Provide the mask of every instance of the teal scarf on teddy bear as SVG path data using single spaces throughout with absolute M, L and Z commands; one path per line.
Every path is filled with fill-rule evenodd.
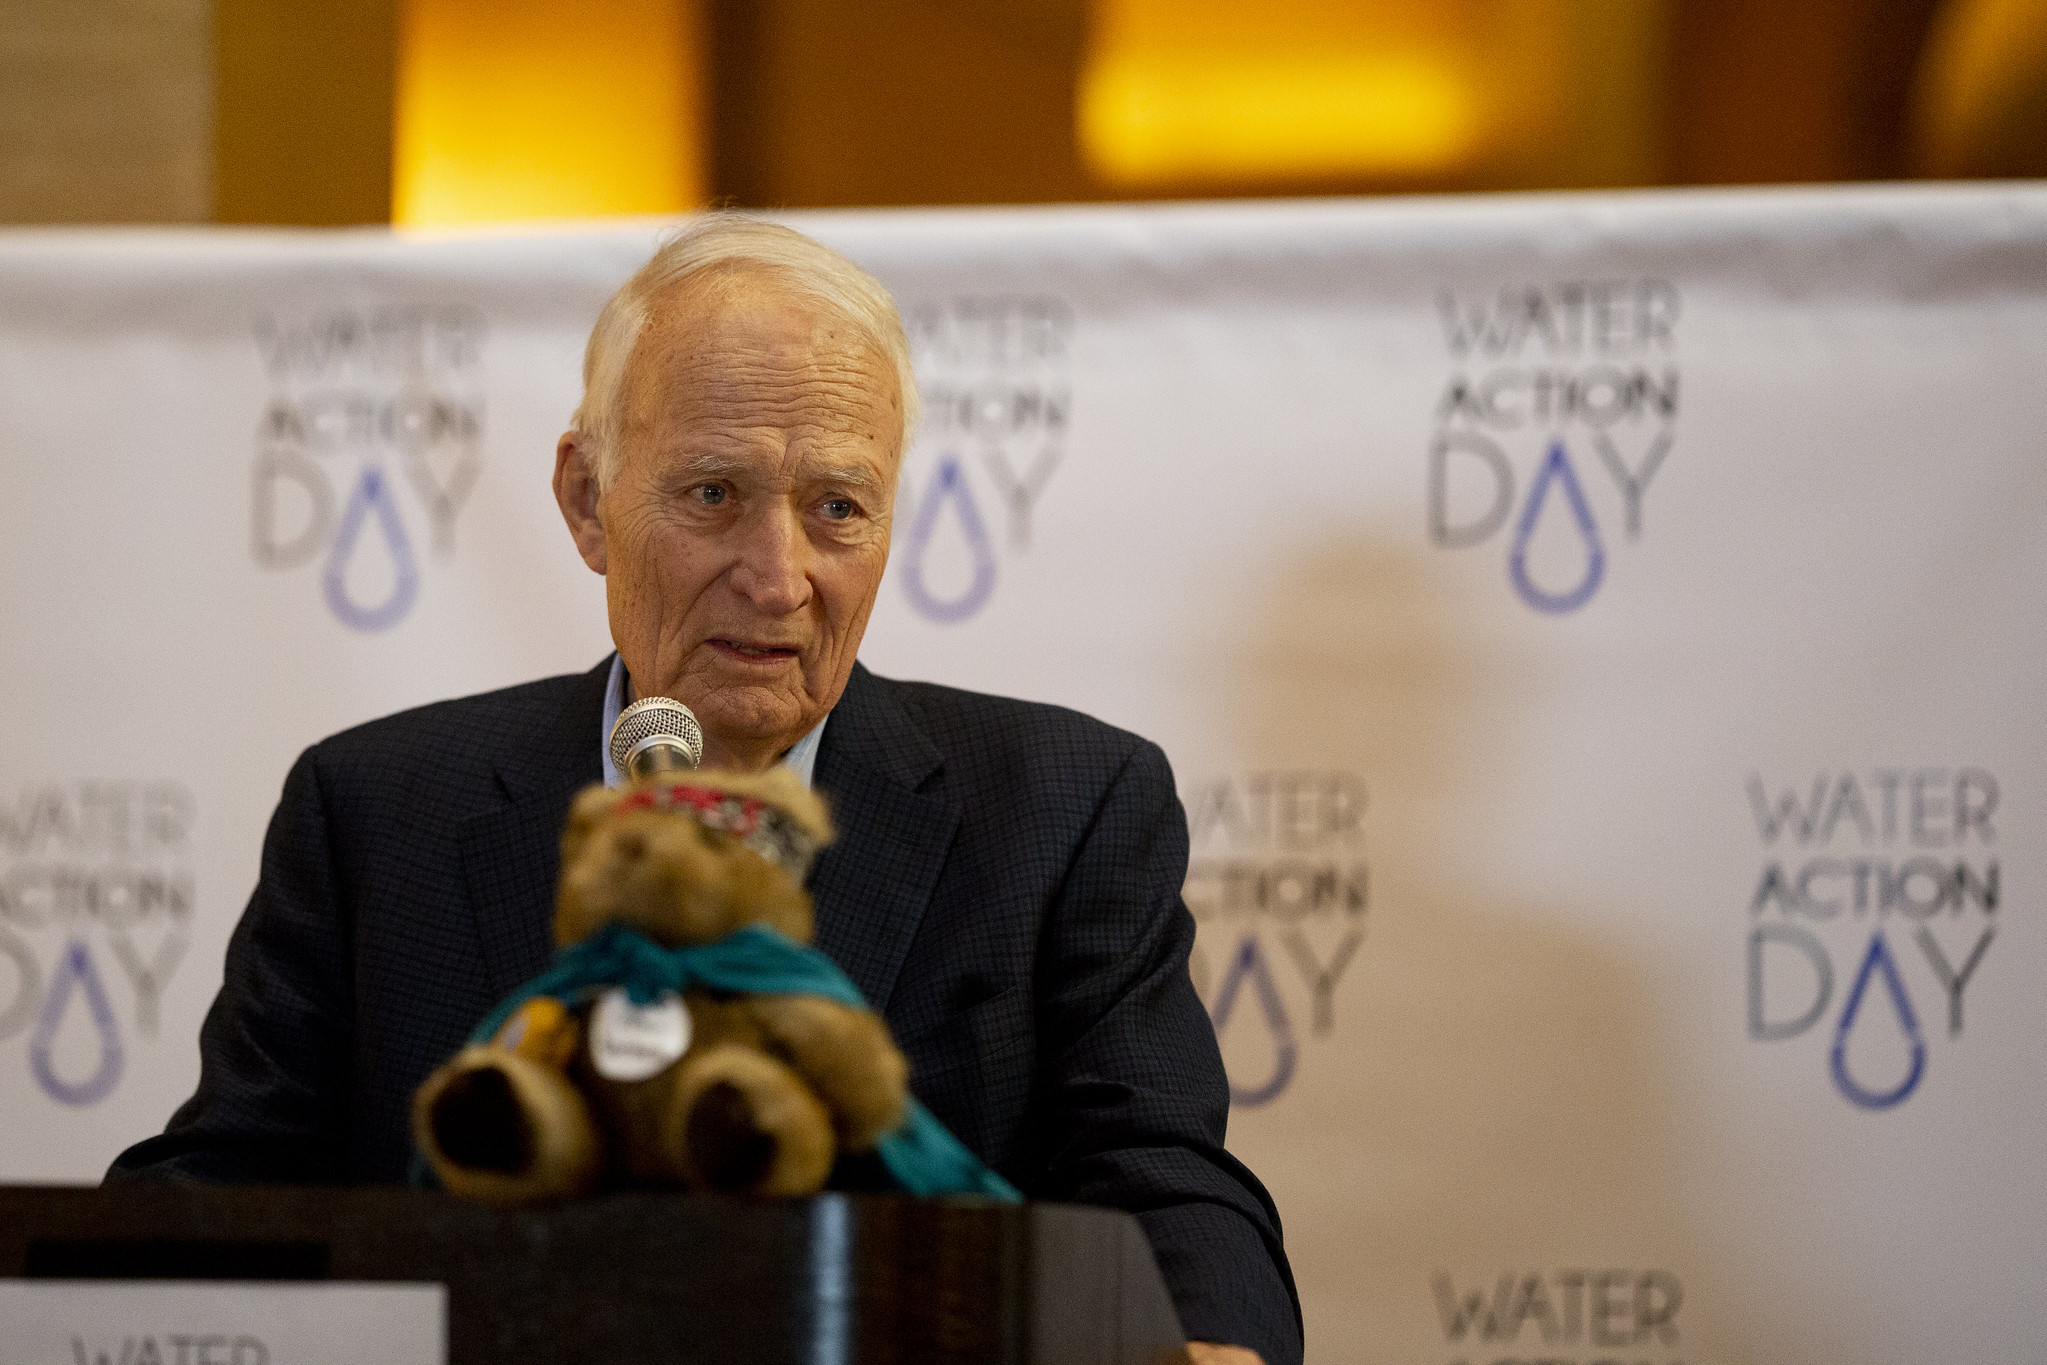
M 704 989 L 744 994 L 804 994 L 820 996 L 857 1009 L 869 1008 L 857 987 L 827 956 L 763 925 L 748 925 L 711 944 L 665 949 L 636 930 L 612 924 L 588 939 L 558 951 L 554 966 L 507 997 L 470 1036 L 471 1044 L 488 1043 L 522 1004 L 543 994 L 573 1006 L 585 990 L 622 986 L 635 1005 L 653 1004 L 662 993 Z M 1022 1198 L 1015 1188 L 984 1165 L 913 1097 L 907 1096 L 904 1123 L 879 1139 L 875 1150 L 885 1168 L 904 1191 L 921 1196 L 971 1194 L 1014 1203 Z

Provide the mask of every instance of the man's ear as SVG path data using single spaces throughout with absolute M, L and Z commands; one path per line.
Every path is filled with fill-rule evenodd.
M 580 554 L 587 566 L 600 575 L 606 573 L 608 564 L 605 534 L 598 507 L 600 493 L 593 458 L 585 437 L 577 431 L 563 433 L 558 443 L 553 485 L 558 504 Z

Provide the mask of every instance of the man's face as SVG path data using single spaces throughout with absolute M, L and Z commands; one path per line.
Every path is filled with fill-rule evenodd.
M 660 300 L 625 374 L 619 469 L 597 502 L 612 633 L 639 695 L 670 695 L 692 707 L 706 731 L 706 766 L 762 767 L 824 718 L 845 686 L 886 565 L 902 421 L 895 372 L 884 355 L 833 314 L 764 282 L 740 279 L 678 300 Z

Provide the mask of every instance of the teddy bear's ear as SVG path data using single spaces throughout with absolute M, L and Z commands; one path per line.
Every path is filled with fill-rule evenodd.
M 592 785 L 579 793 L 572 804 L 562 839 L 563 863 L 567 867 L 576 860 L 592 833 L 611 813 L 626 793 L 599 785 Z

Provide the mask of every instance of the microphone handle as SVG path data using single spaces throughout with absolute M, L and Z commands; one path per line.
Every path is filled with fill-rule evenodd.
M 690 760 L 688 751 L 678 743 L 657 741 L 645 744 L 628 757 L 628 775 L 634 782 L 660 776 L 680 776 L 693 772 L 697 766 Z

